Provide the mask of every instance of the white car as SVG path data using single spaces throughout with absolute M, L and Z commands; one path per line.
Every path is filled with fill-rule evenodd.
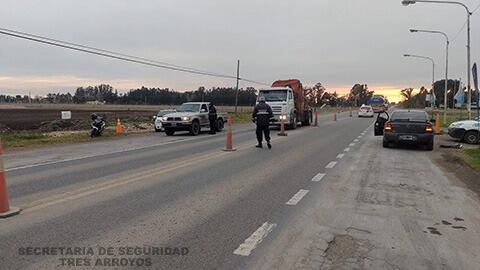
M 374 117 L 374 111 L 372 107 L 373 106 L 367 105 L 362 105 L 359 109 L 358 113 L 358 117 Z
M 162 126 L 161 118 L 166 115 L 171 113 L 175 113 L 177 111 L 174 109 L 168 109 L 164 110 L 160 110 L 158 114 L 155 117 L 154 115 L 154 120 L 155 132 L 160 132 L 164 130 Z
M 480 122 L 478 118 L 474 119 L 454 122 L 448 127 L 448 134 L 453 138 L 459 139 L 467 143 L 471 144 L 475 144 L 479 142 L 480 136 Z

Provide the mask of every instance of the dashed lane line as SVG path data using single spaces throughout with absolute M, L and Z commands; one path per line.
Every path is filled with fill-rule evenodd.
M 233 253 L 233 254 L 241 256 L 249 256 L 254 249 L 259 245 L 276 226 L 276 224 L 266 222 L 260 227 L 237 248 Z
M 352 149 L 349 147 L 348 147 L 344 149 L 344 152 L 348 152 Z
M 337 155 L 337 159 L 342 159 L 343 158 L 345 154 L 343 153 Z
M 336 167 L 334 166 L 338 163 L 335 161 L 331 161 L 333 162 L 328 163 L 325 168 L 330 169 L 334 167 Z
M 285 204 L 290 205 L 297 205 L 300 200 L 310 191 L 308 190 L 301 189 Z
M 324 173 L 319 173 L 314 177 L 313 176 L 312 181 L 315 182 L 320 182 L 326 174 Z

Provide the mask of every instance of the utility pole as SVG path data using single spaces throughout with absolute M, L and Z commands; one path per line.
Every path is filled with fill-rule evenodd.
M 235 97 L 235 114 L 237 114 L 238 100 L 239 83 L 239 79 L 240 65 L 240 60 L 237 60 L 237 71 L 236 80 Z

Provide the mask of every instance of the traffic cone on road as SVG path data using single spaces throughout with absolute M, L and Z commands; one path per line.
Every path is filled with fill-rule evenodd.
M 0 218 L 4 218 L 12 216 L 17 214 L 20 212 L 20 208 L 11 207 L 9 206 L 9 202 L 7 188 L 4 169 L 2 156 L 3 154 L 3 150 L 1 140 L 0 141 Z
M 232 125 L 233 121 L 231 117 L 232 116 L 228 116 L 227 121 L 227 132 L 226 137 L 227 135 L 226 148 L 222 150 L 225 151 L 236 151 L 235 147 L 234 149 L 233 146 L 233 142 Z
M 124 132 L 124 128 L 121 123 L 119 117 L 117 120 L 117 123 L 115 127 L 116 133 L 119 134 Z
M 280 118 L 280 132 L 276 135 L 281 136 L 288 136 L 288 135 L 285 131 L 285 122 L 284 124 L 286 116 L 285 115 L 281 115 Z
M 352 117 L 353 116 L 352 113 L 352 108 L 350 105 L 349 110 L 349 116 Z
M 335 110 L 333 114 L 333 121 L 336 122 L 337 120 L 337 111 Z

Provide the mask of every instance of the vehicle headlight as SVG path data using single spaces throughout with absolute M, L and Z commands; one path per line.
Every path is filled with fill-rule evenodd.
M 165 117 L 165 116 L 161 118 L 163 121 L 167 121 L 168 119 L 168 117 Z
M 279 118 L 281 120 L 286 120 L 287 118 L 287 116 L 285 115 L 280 115 Z
M 190 119 L 190 117 L 184 116 L 183 118 L 182 116 L 182 121 L 189 121 Z

